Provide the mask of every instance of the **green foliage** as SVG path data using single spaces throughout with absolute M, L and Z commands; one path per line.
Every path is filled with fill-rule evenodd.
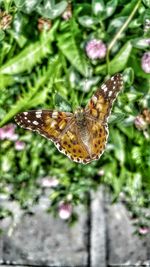
M 100 160 L 91 163 L 87 165 L 76 164 L 58 152 L 51 142 L 36 134 L 16 127 L 15 131 L 20 141 L 24 142 L 25 148 L 21 150 L 16 150 L 15 141 L 8 139 L 1 140 L 0 171 L 0 193 L 18 200 L 23 207 L 29 208 L 31 204 L 37 201 L 42 192 L 41 179 L 45 177 L 56 177 L 59 181 L 58 186 L 50 194 L 51 203 L 50 210 L 57 211 L 60 201 L 71 201 L 73 205 L 87 202 L 87 193 L 91 189 L 96 189 L 101 183 L 109 186 L 115 200 L 123 194 L 127 205 L 134 215 L 139 218 L 138 226 L 148 225 L 148 218 L 143 223 L 141 208 L 147 209 L 149 205 L 150 183 L 150 132 L 148 122 L 146 127 L 140 130 L 135 127 L 135 119 L 145 109 L 150 109 L 150 73 L 146 73 L 141 66 L 141 59 L 144 53 L 149 50 L 150 30 L 144 30 L 146 20 L 150 18 L 150 8 L 149 1 L 127 1 L 123 0 L 97 1 L 71 1 L 70 15 L 66 21 L 62 16 L 67 6 L 67 1 L 36 0 L 32 1 L 23 0 L 5 1 L 0 0 L 0 11 L 5 11 L 12 16 L 12 21 L 8 28 L 3 27 L 0 19 L 0 90 L 1 94 L 0 103 L 0 128 L 7 123 L 14 123 L 14 116 L 19 112 L 35 108 L 64 110 L 69 112 L 81 104 L 84 106 L 89 100 L 93 93 L 106 77 L 122 71 L 124 82 L 124 89 L 119 95 L 110 118 L 110 131 L 107 148 Z M 87 57 L 85 46 L 91 39 L 101 39 L 107 46 L 107 53 L 105 58 L 93 60 Z M 43 20 L 51 19 L 52 27 L 48 30 L 38 31 L 38 20 L 41 16 Z M 11 215 L 3 207 L 0 211 L 1 217 Z

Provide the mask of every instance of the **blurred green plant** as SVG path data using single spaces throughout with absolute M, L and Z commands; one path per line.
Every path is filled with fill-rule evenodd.
M 43 177 L 57 177 L 59 184 L 52 191 L 50 195 L 50 210 L 57 211 L 61 201 L 68 202 L 75 206 L 81 203 L 86 203 L 88 190 L 97 188 L 101 183 L 109 186 L 115 200 L 123 195 L 127 206 L 138 219 L 137 226 L 147 226 L 149 221 L 148 216 L 143 222 L 143 214 L 140 210 L 149 208 L 150 179 L 150 138 L 149 121 L 142 113 L 144 109 L 150 110 L 150 72 L 145 72 L 140 61 L 144 53 L 149 51 L 150 41 L 150 8 L 149 1 L 127 1 L 123 0 L 97 1 L 64 1 L 36 0 L 32 1 L 22 0 L 0 0 L 0 90 L 1 94 L 0 103 L 0 134 L 1 150 L 0 161 L 1 165 L 0 174 L 0 195 L 9 198 L 17 199 L 24 208 L 28 208 L 38 200 L 43 191 L 40 182 Z M 67 111 L 73 110 L 81 104 L 85 105 L 96 89 L 106 76 L 109 76 L 117 72 L 122 72 L 124 81 L 124 91 L 119 95 L 110 118 L 110 133 L 107 148 L 101 159 L 84 166 L 73 162 L 58 152 L 50 142 L 34 133 L 17 128 L 7 123 L 14 122 L 13 117 L 19 112 L 34 108 L 55 109 Z M 89 41 L 94 39 L 103 41 L 107 47 L 107 52 L 104 58 L 91 59 L 86 53 L 86 47 Z M 38 21 L 41 17 L 50 21 L 52 25 L 50 30 L 38 30 Z M 2 218 L 10 213 L 1 208 L 0 213 Z M 17 146 L 17 141 L 23 142 L 25 146 Z

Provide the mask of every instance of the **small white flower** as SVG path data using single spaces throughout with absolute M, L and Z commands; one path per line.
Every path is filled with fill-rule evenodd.
M 150 229 L 147 227 L 143 227 L 139 228 L 139 233 L 142 235 L 146 235 L 149 231 Z
M 134 121 L 134 123 L 137 129 L 139 130 L 143 130 L 147 128 L 147 124 L 144 119 L 142 115 L 138 115 L 138 117 L 137 115 Z
M 19 151 L 23 150 L 25 147 L 25 142 L 19 141 L 19 140 L 15 142 L 15 149 Z
M 72 211 L 72 205 L 69 203 L 65 203 L 63 202 L 59 204 L 59 209 L 58 214 L 59 212 L 59 217 L 64 220 L 69 219 L 70 215 L 71 217 Z
M 45 187 L 55 187 L 59 184 L 59 180 L 57 178 L 53 177 L 44 177 L 42 180 L 42 186 Z

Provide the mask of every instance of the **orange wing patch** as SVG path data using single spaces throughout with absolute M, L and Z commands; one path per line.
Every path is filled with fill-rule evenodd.
M 109 109 L 109 102 L 105 100 L 103 95 L 99 93 L 96 93 L 91 99 L 87 107 L 88 110 L 89 108 L 89 112 L 91 116 L 92 115 L 95 119 L 102 121 L 105 121 L 105 119 L 108 115 Z
M 108 134 L 108 129 L 107 125 L 108 124 L 104 125 L 96 121 L 89 120 L 88 123 L 89 130 L 90 134 L 91 144 L 90 151 L 91 149 L 91 156 L 92 160 L 95 159 L 99 159 L 103 152 L 104 152 L 107 140 Z
M 91 159 L 89 155 L 88 151 L 80 138 L 76 131 L 75 124 L 74 126 L 72 125 L 65 134 L 62 135 L 58 142 L 54 142 L 59 151 L 63 153 L 69 157 L 72 160 L 76 162 L 83 163 L 87 163 L 92 160 Z

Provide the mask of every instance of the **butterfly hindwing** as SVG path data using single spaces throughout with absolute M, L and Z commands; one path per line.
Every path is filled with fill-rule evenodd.
M 71 160 L 85 164 L 89 163 L 93 160 L 99 159 L 102 154 L 104 151 L 106 144 L 108 134 L 108 130 L 107 125 L 103 125 L 98 122 L 90 120 L 87 121 L 88 125 L 87 130 L 88 131 L 89 141 L 88 146 L 86 145 L 85 144 L 80 136 L 80 133 L 77 128 L 76 122 L 72 123 L 64 135 L 62 135 L 58 142 L 54 142 L 59 151 L 67 155 Z
M 68 129 L 60 138 L 58 142 L 54 142 L 59 151 L 65 154 L 72 160 L 76 162 L 84 163 L 85 164 L 91 161 L 88 151 L 88 150 L 82 141 L 77 130 L 75 120 L 74 123 L 72 123 Z
M 103 84 L 101 86 L 92 97 L 86 107 L 87 113 L 88 114 L 94 118 L 102 122 L 106 122 L 110 114 L 110 113 L 112 106 L 113 103 L 116 98 L 117 94 L 119 93 L 123 86 L 123 81 L 122 76 L 121 74 L 117 74 L 113 76 Z
M 107 124 L 101 124 L 100 122 L 92 120 L 88 120 L 88 125 L 90 136 L 90 152 L 92 160 L 95 159 L 99 159 L 103 152 L 104 152 L 107 140 L 108 134 L 108 128 Z

